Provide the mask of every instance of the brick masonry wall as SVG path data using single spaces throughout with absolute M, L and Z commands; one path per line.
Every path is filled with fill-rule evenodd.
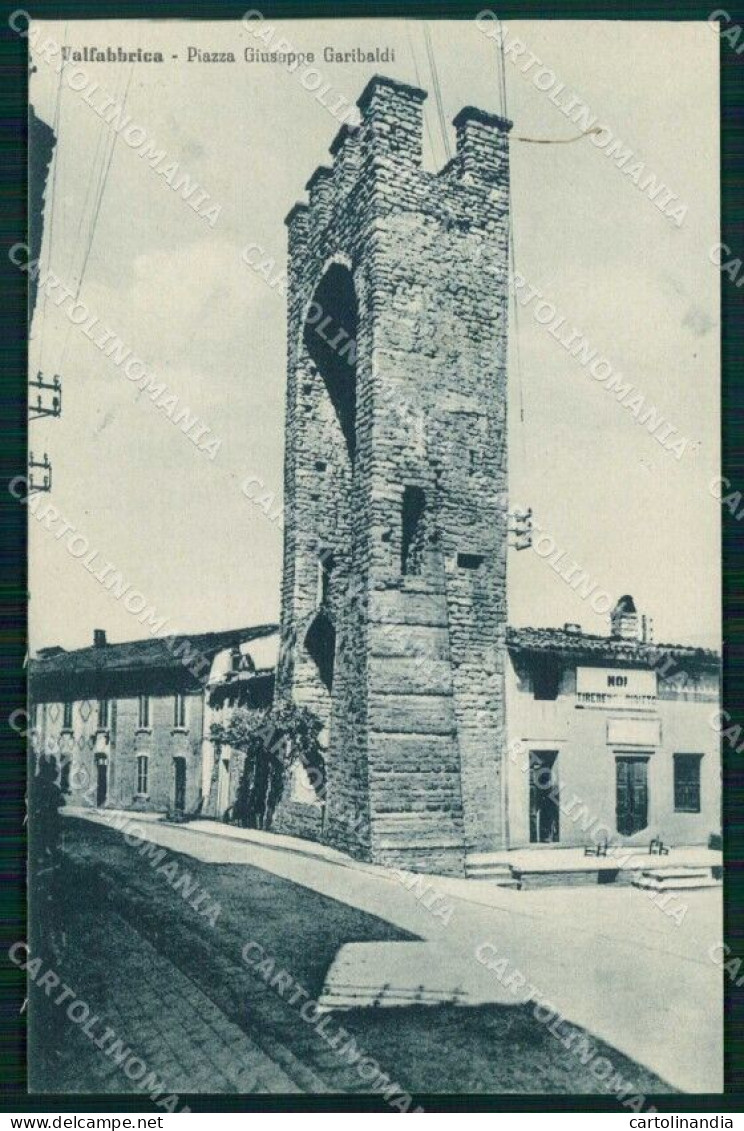
M 457 156 L 437 175 L 421 168 L 423 91 L 377 77 L 358 100 L 364 121 L 356 132 L 344 126 L 332 147 L 333 168 L 317 170 L 308 183 L 309 205 L 296 205 L 289 216 L 288 372 L 285 471 L 285 537 L 282 619 L 284 654 L 277 691 L 314 706 L 329 723 L 326 838 L 361 856 L 417 869 L 462 873 L 465 851 L 501 847 L 501 752 L 504 730 L 506 516 L 499 502 L 506 489 L 506 357 L 508 257 L 508 123 L 470 107 L 457 115 Z M 306 646 L 306 634 L 317 614 L 318 547 L 334 553 L 328 606 L 336 630 L 336 665 L 329 694 Z M 339 395 L 339 364 L 313 335 L 343 343 L 353 321 L 357 359 L 345 377 L 356 385 L 352 452 Z M 426 503 L 416 570 L 402 574 L 404 488 L 421 490 Z M 353 285 L 354 305 L 337 301 L 345 280 Z

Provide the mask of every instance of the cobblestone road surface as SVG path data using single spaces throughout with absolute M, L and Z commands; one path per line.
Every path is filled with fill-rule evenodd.
M 66 1078 L 69 1091 L 134 1092 L 151 1091 L 140 1082 L 154 1071 L 168 1093 L 212 1092 L 217 1093 L 300 1092 L 298 1085 L 209 999 L 198 986 L 115 912 L 103 916 L 85 912 L 76 919 L 74 947 L 64 978 L 101 1021 L 88 1026 L 91 1036 L 87 1038 L 79 1026 L 66 1029 L 66 1037 L 55 1052 L 58 1070 Z M 120 1064 L 105 1052 L 119 1038 L 148 1068 L 138 1082 L 124 1074 L 125 1057 Z M 94 1043 L 108 1027 L 116 1033 L 99 1050 Z

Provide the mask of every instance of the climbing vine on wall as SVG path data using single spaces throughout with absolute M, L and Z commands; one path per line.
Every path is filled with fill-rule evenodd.
M 226 724 L 212 724 L 210 737 L 215 745 L 228 745 L 245 756 L 235 801 L 229 819 L 246 827 L 269 829 L 278 803 L 287 784 L 293 766 L 297 761 L 305 767 L 318 797 L 325 797 L 325 766 L 319 737 L 323 723 L 309 708 L 290 702 L 283 702 L 266 709 L 235 708 Z

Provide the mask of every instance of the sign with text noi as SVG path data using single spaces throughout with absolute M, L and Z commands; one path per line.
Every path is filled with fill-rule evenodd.
M 586 667 L 577 667 L 577 702 L 583 705 L 607 705 L 613 708 L 633 708 L 654 706 L 657 696 L 657 675 L 655 671 L 639 669 L 618 669 Z

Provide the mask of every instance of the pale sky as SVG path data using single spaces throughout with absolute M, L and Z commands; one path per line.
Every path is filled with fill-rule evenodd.
M 285 373 L 285 301 L 240 260 L 244 245 L 257 241 L 282 269 L 286 254 L 284 218 L 316 166 L 331 162 L 327 149 L 339 125 L 285 67 L 243 63 L 244 46 L 267 48 L 234 22 L 75 21 L 43 24 L 43 33 L 70 45 L 163 50 L 165 64 L 135 64 L 125 111 L 170 158 L 222 208 L 212 229 L 120 137 L 114 149 L 80 297 L 92 313 L 118 334 L 223 443 L 212 462 L 49 302 L 39 299 L 32 331 L 30 366 L 63 377 L 63 417 L 30 425 L 33 452 L 49 451 L 54 467 L 53 505 L 179 632 L 219 630 L 278 619 L 282 537 L 280 527 L 240 493 L 245 476 L 259 475 L 281 504 Z M 609 128 L 689 209 L 678 228 L 589 139 L 568 145 L 511 144 L 515 267 L 629 380 L 690 445 L 678 462 L 523 309 L 510 331 L 510 498 L 531 507 L 542 528 L 613 597 L 628 592 L 655 622 L 656 640 L 717 645 L 720 637 L 719 507 L 707 488 L 719 465 L 719 274 L 708 256 L 718 237 L 718 43 L 706 23 L 516 22 L 508 26 Z M 280 32 L 300 50 L 311 51 L 331 90 L 353 102 L 377 72 L 429 89 L 425 162 L 432 169 L 445 161 L 422 24 L 412 21 L 284 21 Z M 86 646 L 99 626 L 113 642 L 147 635 L 139 623 L 55 538 L 30 519 L 31 646 Z M 55 191 L 48 187 L 42 262 L 71 287 L 79 275 L 91 225 L 97 171 L 109 129 L 79 94 L 62 84 Z M 465 104 L 500 113 L 496 47 L 469 21 L 429 23 L 447 123 Z M 509 551 L 509 617 L 512 625 L 580 623 L 587 631 L 607 632 L 607 624 L 533 552 Z M 568 138 L 577 130 L 515 62 L 506 62 L 507 108 L 515 137 Z M 31 100 L 45 121 L 53 121 L 58 78 L 41 59 L 31 81 Z M 393 47 L 392 63 L 323 64 L 323 47 Z M 121 95 L 130 76 L 130 64 L 90 63 L 81 66 L 111 95 Z M 187 46 L 235 53 L 234 64 L 186 63 Z

